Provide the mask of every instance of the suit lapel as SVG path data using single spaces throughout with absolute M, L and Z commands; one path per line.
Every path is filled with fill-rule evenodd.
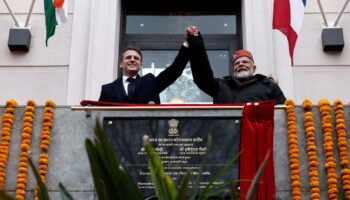
M 125 90 L 124 92 L 124 87 L 122 81 L 122 77 L 119 78 L 114 82 L 113 87 L 113 91 L 119 101 L 123 100 L 126 95 Z

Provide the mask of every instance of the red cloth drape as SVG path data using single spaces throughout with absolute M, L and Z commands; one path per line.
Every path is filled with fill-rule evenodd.
M 258 169 L 265 157 L 268 151 L 270 151 L 270 155 L 259 183 L 256 195 L 254 199 L 259 200 L 272 200 L 275 196 L 275 183 L 273 157 L 273 142 L 274 120 L 274 109 L 275 101 L 263 101 L 265 102 L 253 103 L 246 103 L 243 110 L 240 146 L 241 150 L 240 161 L 240 198 L 241 200 L 245 199 L 251 183 Z

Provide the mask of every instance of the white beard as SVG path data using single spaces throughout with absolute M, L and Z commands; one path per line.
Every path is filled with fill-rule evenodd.
M 245 79 L 250 77 L 253 76 L 253 71 L 251 70 L 247 70 L 249 71 L 239 71 L 239 72 L 234 74 L 234 77 L 238 79 Z

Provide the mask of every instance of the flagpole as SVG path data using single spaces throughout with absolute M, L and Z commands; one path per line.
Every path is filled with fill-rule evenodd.
M 334 24 L 334 27 L 338 25 L 338 22 L 346 7 L 349 2 L 349 0 L 347 0 L 343 7 L 336 20 Z
M 320 0 L 317 1 L 322 15 L 324 22 L 326 27 L 328 27 L 328 23 L 325 16 L 324 11 L 321 4 Z
M 31 4 L 29 12 L 26 20 L 24 28 L 25 27 L 27 27 L 29 23 L 30 17 L 31 16 L 35 1 L 36 0 L 32 0 L 32 4 Z
M 18 21 L 16 19 L 11 9 L 6 1 L 7 0 L 3 0 L 9 12 L 15 23 L 15 26 L 18 27 L 19 27 Z

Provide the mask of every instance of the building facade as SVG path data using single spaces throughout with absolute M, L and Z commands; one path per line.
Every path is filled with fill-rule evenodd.
M 154 3 L 148 6 L 135 1 L 111 0 L 100 1 L 96 0 L 73 1 L 69 0 L 69 15 L 68 22 L 57 26 L 55 35 L 49 39 L 48 46 L 45 45 L 45 20 L 42 1 L 35 2 L 33 13 L 30 18 L 31 46 L 29 52 L 11 52 L 7 46 L 9 30 L 15 25 L 3 2 L 0 3 L 0 104 L 4 104 L 7 99 L 15 99 L 20 104 L 25 104 L 27 100 L 32 99 L 36 100 L 38 104 L 44 104 L 45 100 L 52 99 L 59 105 L 78 105 L 82 99 L 97 100 L 99 96 L 101 85 L 112 81 L 120 75 L 118 68 L 119 50 L 128 45 L 137 45 L 150 56 L 157 54 L 171 57 L 179 48 L 184 38 L 183 33 L 187 24 L 177 24 L 175 32 L 135 34 L 129 32 L 127 18 L 138 16 L 167 16 L 174 17 L 179 21 L 177 17 L 189 17 L 200 24 L 201 17 L 207 16 L 233 16 L 234 20 L 233 32 L 225 33 L 204 33 L 209 23 L 199 27 L 208 43 L 208 52 L 214 55 L 229 56 L 235 49 L 242 48 L 250 50 L 254 55 L 258 73 L 275 76 L 286 97 L 293 99 L 298 105 L 307 97 L 316 103 L 320 98 L 326 98 L 332 101 L 338 98 L 346 102 L 350 101 L 350 93 L 346 89 L 350 82 L 350 50 L 348 46 L 350 42 L 350 10 L 348 6 L 339 21 L 344 33 L 344 47 L 342 51 L 334 52 L 323 52 L 321 36 L 323 19 L 316 1 L 307 1 L 303 24 L 294 53 L 294 63 L 292 67 L 288 49 L 288 43 L 286 38 L 281 32 L 272 29 L 273 0 L 262 1 L 254 0 L 248 0 L 237 2 L 230 8 L 231 3 L 227 1 L 217 1 L 212 5 L 194 1 L 190 5 L 184 1 L 180 1 L 173 5 Z M 321 1 L 328 22 L 334 22 L 346 0 L 334 1 Z M 12 0 L 8 2 L 19 22 L 25 22 L 31 1 Z M 145 72 L 157 73 L 157 67 L 153 68 L 152 64 L 144 65 Z M 164 95 L 164 102 L 172 100 L 166 95 L 178 93 L 179 88 L 175 88 Z M 230 62 L 228 58 L 223 65 L 226 71 L 221 73 L 230 73 Z M 198 100 L 194 99 L 185 100 L 185 102 L 202 102 L 207 100 Z

